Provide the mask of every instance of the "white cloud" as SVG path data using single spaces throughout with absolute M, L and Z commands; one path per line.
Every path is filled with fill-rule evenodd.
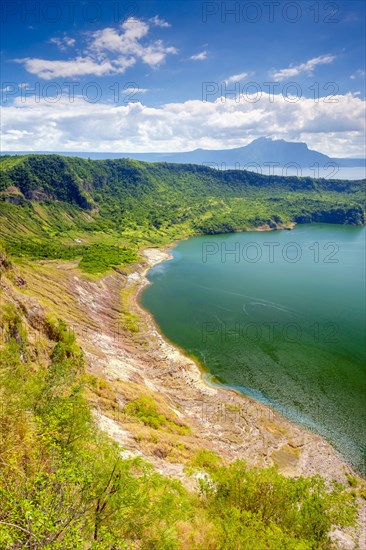
M 16 94 L 23 93 L 22 90 L 28 88 L 29 84 L 25 82 L 18 83 L 14 82 L 10 83 L 3 83 L 6 85 L 1 88 L 0 87 L 1 96 L 1 100 L 5 103 L 9 102 L 9 99 L 15 95 Z
M 236 83 L 241 81 L 245 79 L 248 75 L 248 73 L 244 72 L 228 77 L 225 81 L 224 80 L 225 84 L 229 84 L 234 82 Z
M 195 61 L 201 61 L 207 59 L 208 53 L 206 50 L 203 51 L 197 54 L 191 56 L 189 59 Z
M 354 79 L 361 78 L 365 78 L 366 74 L 365 70 L 361 69 L 360 69 L 356 71 L 349 77 L 354 80 Z
M 198 148 L 220 149 L 243 146 L 262 134 L 293 141 L 306 141 L 310 147 L 333 156 L 363 156 L 365 116 L 365 100 L 353 94 L 337 95 L 337 103 L 317 102 L 310 98 L 302 98 L 293 104 L 280 95 L 273 97 L 264 93 L 259 101 L 255 101 L 256 97 L 246 96 L 236 103 L 234 99 L 220 98 L 212 102 L 203 102 L 197 99 L 179 103 L 169 103 L 159 107 L 149 107 L 137 102 L 126 105 L 114 105 L 105 100 L 98 103 L 89 103 L 77 96 L 72 104 L 66 96 L 52 104 L 44 99 L 37 102 L 35 97 L 17 98 L 12 105 L 2 107 L 3 150 L 103 151 L 116 152 L 180 151 Z
M 166 27 L 171 27 L 171 25 L 166 21 L 160 18 L 157 15 L 152 18 L 149 19 L 150 22 L 156 26 L 168 28 Z
M 336 57 L 332 55 L 328 54 L 327 55 L 319 56 L 311 59 L 301 64 L 295 66 L 291 66 L 287 68 L 272 72 L 270 75 L 278 81 L 280 81 L 297 76 L 302 73 L 312 74 L 316 66 L 318 65 L 331 63 Z
M 177 49 L 171 46 L 166 47 L 161 39 L 143 43 L 142 39 L 147 38 L 150 28 L 149 24 L 141 20 L 129 18 L 116 28 L 108 27 L 88 34 L 88 45 L 78 57 L 65 60 L 50 60 L 30 57 L 14 60 L 23 65 L 28 72 L 46 80 L 54 79 L 60 77 L 70 77 L 91 75 L 98 76 L 117 74 L 122 74 L 139 60 L 151 67 L 157 67 L 166 60 L 167 55 L 177 53 Z M 56 38 L 50 40 L 59 46 L 64 47 L 65 39 L 70 45 L 74 45 L 73 40 L 66 36 L 62 39 Z
M 133 87 L 135 86 L 132 86 L 128 87 L 124 87 L 123 89 L 123 93 L 126 94 L 130 94 L 134 95 L 140 93 L 145 93 L 149 91 L 148 89 L 142 88 L 137 87 L 139 86 Z
M 111 74 L 113 71 L 113 65 L 107 60 L 100 62 L 96 62 L 90 57 L 78 57 L 69 61 L 49 61 L 44 59 L 34 58 L 27 58 L 20 60 L 15 60 L 23 63 L 27 71 L 32 74 L 36 74 L 40 78 L 47 80 L 51 80 L 60 77 L 71 77 L 91 75 L 100 76 L 107 74 Z M 123 70 L 129 66 L 127 63 Z M 134 63 L 131 61 L 130 65 Z
M 56 44 L 56 45 L 61 51 L 65 51 L 67 48 L 72 47 L 75 45 L 76 40 L 64 34 L 64 36 L 60 37 L 54 37 L 49 40 L 50 43 Z

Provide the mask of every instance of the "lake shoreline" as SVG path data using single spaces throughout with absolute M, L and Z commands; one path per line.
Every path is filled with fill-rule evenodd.
M 175 242 L 167 248 L 148 249 L 147 259 L 150 266 L 145 270 L 144 275 L 145 278 L 140 287 L 137 291 L 135 300 L 141 312 L 149 317 L 150 322 L 154 327 L 154 331 L 160 335 L 164 340 L 167 345 L 176 350 L 184 357 L 192 361 L 196 369 L 200 374 L 200 381 L 206 385 L 220 391 L 232 392 L 246 399 L 250 399 L 274 410 L 289 422 L 294 424 L 304 430 L 320 437 L 330 445 L 346 464 L 353 468 L 356 462 L 351 460 L 354 458 L 351 453 L 347 454 L 348 450 L 344 451 L 342 440 L 335 440 L 334 435 L 335 432 L 330 431 L 315 422 L 308 421 L 307 417 L 302 418 L 301 415 L 292 414 L 288 414 L 285 408 L 281 406 L 281 402 L 272 402 L 260 393 L 251 391 L 251 386 L 241 385 L 222 384 L 218 378 L 218 381 L 206 366 L 204 361 L 200 361 L 200 359 L 190 355 L 180 346 L 166 336 L 162 334 L 162 330 L 158 323 L 153 317 L 149 310 L 144 309 L 139 298 L 145 287 L 151 283 L 147 278 L 147 274 L 150 269 L 156 265 L 172 258 L 172 250 L 181 242 L 188 239 L 182 239 Z M 291 224 L 291 227 L 279 227 L 273 228 L 265 225 L 240 232 L 242 233 L 249 233 L 259 231 L 287 230 L 295 228 L 296 224 Z M 365 477 L 364 470 L 359 471 L 356 465 L 356 472 L 363 478 Z M 164 300 L 164 288 L 161 288 L 159 296 L 162 301 Z M 320 408 L 321 401 L 316 400 Z M 179 289 L 174 290 L 179 293 Z M 225 233 L 223 236 L 230 235 Z M 150 311 L 154 311 L 153 307 Z
M 203 374 L 211 374 L 198 361 L 190 357 L 182 348 L 170 341 L 167 337 L 163 335 L 161 330 L 151 314 L 141 305 L 139 299 L 145 287 L 151 284 L 147 276 L 148 272 L 157 265 L 166 261 L 173 259 L 172 250 L 177 247 L 179 243 L 192 237 L 184 237 L 175 241 L 167 247 L 149 248 L 151 247 L 144 248 L 141 253 L 147 261 L 148 265 L 140 275 L 142 279 L 137 288 L 133 296 L 133 306 L 138 309 L 140 314 L 149 320 L 154 327 L 156 334 L 165 341 L 166 345 L 171 346 L 171 348 L 178 351 L 182 357 L 191 361 L 199 372 L 201 380 L 205 386 L 228 392 L 232 392 L 244 398 L 249 399 L 257 403 L 257 401 L 245 395 L 238 390 L 229 387 L 225 388 L 210 383 L 204 379 Z M 286 224 L 281 223 L 274 226 L 270 226 L 266 224 L 240 231 L 235 231 L 235 233 L 255 232 L 262 232 L 292 230 L 298 225 L 294 222 L 290 222 Z
M 224 399 L 228 395 L 235 396 L 235 400 L 239 399 L 244 403 L 256 407 L 265 418 L 269 418 L 280 426 L 286 425 L 286 429 L 296 431 L 296 435 L 303 434 L 312 448 L 311 454 L 307 457 L 310 462 L 302 464 L 301 475 L 311 475 L 317 472 L 329 478 L 329 459 L 332 464 L 333 476 L 337 470 L 336 477 L 343 476 L 345 471 L 354 472 L 351 466 L 347 464 L 337 450 L 320 435 L 307 429 L 294 421 L 286 418 L 276 410 L 246 395 L 235 389 L 218 386 L 205 380 L 204 374 L 209 374 L 200 363 L 188 356 L 184 351 L 170 341 L 161 333 L 160 328 L 150 313 L 143 308 L 139 301 L 140 294 L 146 286 L 151 284 L 147 277 L 148 272 L 155 266 L 174 257 L 171 252 L 179 242 L 179 240 L 168 247 L 160 248 L 146 248 L 142 252 L 147 264 L 139 275 L 140 280 L 133 294 L 132 301 L 132 308 L 147 321 L 150 334 L 162 342 L 167 353 L 166 360 L 180 361 L 184 366 L 181 370 L 183 374 L 182 379 L 187 384 L 187 370 L 188 372 L 189 385 L 193 384 L 197 390 L 222 395 Z M 323 461 L 325 448 L 329 457 L 328 465 L 325 469 Z M 294 445 L 287 446 L 293 449 L 300 449 L 304 444 Z M 257 231 L 264 231 L 268 230 L 263 227 L 255 229 Z M 277 461 L 268 460 L 268 465 Z M 284 471 L 293 469 L 285 466 Z M 269 454 L 274 449 L 268 448 Z M 298 475 L 294 470 L 292 474 Z
M 39 272 L 25 265 L 20 268 L 20 275 L 27 281 L 28 293 L 42 301 L 46 298 L 53 311 L 73 328 L 85 356 L 87 371 L 99 380 L 97 389 L 90 392 L 89 397 L 98 426 L 123 447 L 123 456 L 141 456 L 152 464 L 157 471 L 179 480 L 190 490 L 196 490 L 195 481 L 186 475 L 185 467 L 199 449 L 207 449 L 219 455 L 226 463 L 240 459 L 245 460 L 249 467 L 278 467 L 280 473 L 291 477 L 321 475 L 330 483 L 336 480 L 347 486 L 347 475 L 355 476 L 360 484 L 364 482 L 325 439 L 288 420 L 274 409 L 234 390 L 214 387 L 204 380 L 198 364 L 165 339 L 150 314 L 142 308 L 138 300 L 140 293 L 149 283 L 147 274 L 152 267 L 171 257 L 175 243 L 161 248 L 146 248 L 142 253 L 143 261 L 114 270 L 101 278 L 87 277 L 79 270 L 76 262 L 47 262 L 40 264 Z M 123 414 L 125 403 L 147 395 L 172 419 L 187 429 L 182 435 L 162 430 L 152 434 L 151 429 Z M 360 529 L 348 533 L 354 541 L 366 541 L 366 523 L 360 519 Z M 366 518 L 366 501 L 360 501 L 360 518 Z

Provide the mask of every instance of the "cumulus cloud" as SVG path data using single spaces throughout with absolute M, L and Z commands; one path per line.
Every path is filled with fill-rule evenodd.
M 14 60 L 23 65 L 28 72 L 46 80 L 62 77 L 84 76 L 88 75 L 99 76 L 125 73 L 126 69 L 134 65 L 138 60 L 152 67 L 157 67 L 166 60 L 167 55 L 177 53 L 177 48 L 165 45 L 162 40 L 146 41 L 150 28 L 149 23 L 133 18 L 129 18 L 118 27 L 107 27 L 88 34 L 88 43 L 81 54 L 71 59 L 63 60 L 50 60 L 30 57 Z M 64 49 L 66 44 L 72 47 L 75 43 L 74 39 L 65 36 L 61 38 L 55 38 L 50 40 L 60 47 Z M 159 26 L 165 26 L 163 21 L 159 19 Z M 157 25 L 156 20 L 153 24 Z
M 3 107 L 1 116 L 3 128 L 2 150 L 102 151 L 111 152 L 185 151 L 196 148 L 221 149 L 241 146 L 262 135 L 270 135 L 288 140 L 307 142 L 309 146 L 332 156 L 363 156 L 363 147 L 365 100 L 351 93 L 336 96 L 337 103 L 317 102 L 310 98 L 302 98 L 292 103 L 281 95 L 273 97 L 264 93 L 258 102 L 255 95 L 240 97 L 239 103 L 233 99 L 221 98 L 211 102 L 203 102 L 197 99 L 179 103 L 170 103 L 157 107 L 144 106 L 141 102 L 118 105 L 102 100 L 97 103 L 89 103 L 79 96 L 72 102 L 65 96 L 55 103 L 34 97 L 16 98 L 12 105 Z
M 49 42 L 55 44 L 61 51 L 65 51 L 67 48 L 72 47 L 75 45 L 76 40 L 64 34 L 62 37 L 54 37 L 49 40 Z
M 297 76 L 302 73 L 310 75 L 312 74 L 316 66 L 323 64 L 328 64 L 332 62 L 335 58 L 335 56 L 328 54 L 313 58 L 301 64 L 295 66 L 291 66 L 287 68 L 272 72 L 271 75 L 276 81 L 280 81 Z
M 156 15 L 156 16 L 153 17 L 148 20 L 153 24 L 153 25 L 166 28 L 171 26 L 168 22 Z
M 248 73 L 244 72 L 242 73 L 236 74 L 229 77 L 224 81 L 226 85 L 227 84 L 239 82 L 245 79 L 248 75 Z
M 190 58 L 188 59 L 195 61 L 201 61 L 207 59 L 208 52 L 205 50 L 197 54 L 190 56 Z

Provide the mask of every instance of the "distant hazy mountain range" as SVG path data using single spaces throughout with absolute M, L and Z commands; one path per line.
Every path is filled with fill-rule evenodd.
M 192 151 L 173 153 L 121 153 L 77 152 L 62 152 L 56 153 L 65 156 L 74 156 L 93 159 L 105 159 L 128 158 L 149 162 L 164 162 L 190 164 L 205 164 L 220 168 L 236 168 L 253 170 L 254 165 L 264 166 L 275 165 L 281 167 L 295 165 L 305 168 L 317 165 L 324 168 L 329 162 L 341 167 L 361 167 L 366 166 L 366 159 L 356 158 L 333 158 L 308 148 L 307 144 L 302 142 L 288 142 L 284 140 L 274 140 L 270 138 L 262 137 L 255 140 L 246 146 L 232 149 L 214 150 L 197 149 Z M 0 154 L 26 154 L 30 152 L 20 151 L 18 152 L 3 152 Z M 53 154 L 48 151 L 38 151 L 37 154 Z

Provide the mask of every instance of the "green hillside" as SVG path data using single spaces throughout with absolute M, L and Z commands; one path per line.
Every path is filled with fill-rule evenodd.
M 275 550 L 280 549 L 334 549 L 328 535 L 333 525 L 344 527 L 356 525 L 357 497 L 359 493 L 340 483 L 328 483 L 318 476 L 294 479 L 284 477 L 274 468 L 250 468 L 241 460 L 226 464 L 216 453 L 203 449 L 198 451 L 187 466 L 186 476 L 199 476 L 200 492 L 188 491 L 179 480 L 163 476 L 142 458 L 121 457 L 121 448 L 97 428 L 89 400 L 101 388 L 108 390 L 108 383 L 85 371 L 85 357 L 73 332 L 64 321 L 46 313 L 37 301 L 21 291 L 14 282 L 19 280 L 18 269 L 0 247 L 0 392 L 2 405 L 0 411 L 0 549 L 11 550 L 21 548 L 53 550 L 125 550 L 129 549 L 192 550 L 247 548 Z M 123 409 L 125 414 L 138 419 L 141 425 L 148 425 L 156 439 L 163 433 L 162 426 L 169 421 L 150 397 L 130 401 Z M 177 423 L 169 422 L 176 429 L 185 427 Z
M 148 163 L 127 159 L 97 161 L 56 155 L 28 155 L 24 156 L 4 156 L 0 158 L 0 217 L 1 235 L 10 254 L 44 258 L 86 258 L 80 265 L 90 271 L 102 271 L 111 266 L 135 260 L 139 248 L 146 244 L 161 245 L 181 237 L 196 234 L 229 232 L 254 228 L 265 224 L 274 227 L 292 222 L 303 223 L 314 221 L 332 223 L 365 224 L 365 181 L 348 181 L 259 175 L 251 172 L 234 170 L 220 171 L 197 165 L 158 163 Z
M 143 458 L 122 459 L 120 447 L 99 430 L 93 418 L 91 403 L 97 394 L 107 407 L 110 383 L 87 371 L 85 356 L 73 331 L 54 312 L 50 293 L 59 295 L 65 315 L 72 304 L 58 285 L 44 276 L 40 262 L 21 262 L 18 258 L 78 260 L 80 268 L 88 273 L 103 273 L 111 268 L 138 261 L 139 250 L 146 245 L 162 245 L 188 235 L 252 229 L 264 224 L 274 228 L 308 221 L 359 224 L 365 223 L 364 182 L 334 181 L 260 176 L 243 170 L 222 172 L 196 165 L 152 164 L 129 160 L 92 161 L 83 159 L 32 155 L 0 158 L 0 397 L 0 548 L 91 549 L 223 549 L 242 548 L 265 549 L 334 549 L 329 536 L 332 527 L 356 527 L 358 502 L 364 497 L 364 487 L 351 475 L 347 485 L 317 477 L 286 478 L 274 468 L 250 468 L 243 460 L 229 462 L 203 447 L 186 461 L 185 477 L 199 480 L 199 491 L 188 490 L 180 481 L 161 475 Z M 148 426 L 153 442 L 165 436 L 164 426 L 172 428 L 176 449 L 185 449 L 179 435 L 186 429 L 173 412 L 165 413 L 160 404 L 147 396 L 129 399 L 122 412 L 140 421 L 139 431 Z M 43 307 L 32 296 L 31 279 L 41 292 Z M 134 319 L 127 308 L 125 317 Z M 140 392 L 148 389 L 142 383 Z

